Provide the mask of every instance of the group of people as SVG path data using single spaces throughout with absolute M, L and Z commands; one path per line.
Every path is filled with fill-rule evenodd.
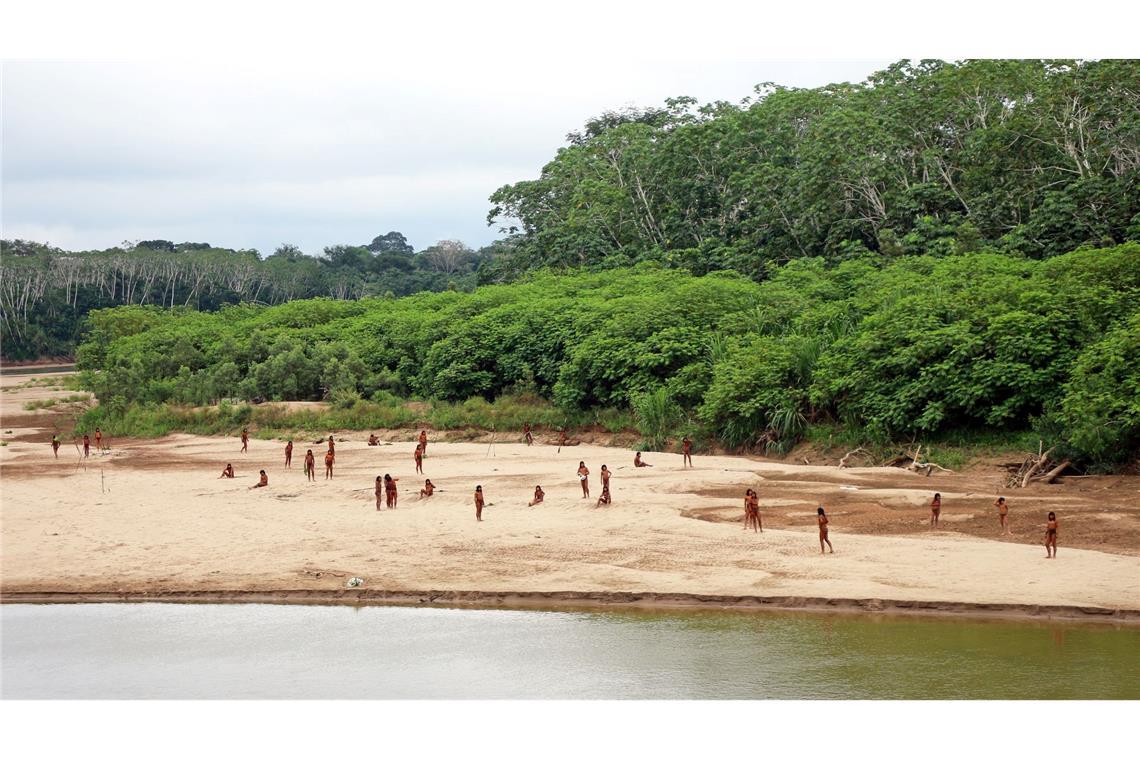
M 85 433 L 82 436 L 82 455 L 84 459 L 90 457 L 92 439 L 91 434 Z M 101 453 L 105 451 L 103 432 L 97 426 L 94 431 L 94 440 L 96 449 Z M 58 434 L 53 434 L 50 444 L 52 448 L 54 457 L 58 459 L 58 452 L 61 445 L 61 440 Z

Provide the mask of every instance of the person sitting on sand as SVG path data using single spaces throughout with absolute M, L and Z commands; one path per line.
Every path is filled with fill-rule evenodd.
M 420 492 L 420 497 L 421 499 L 432 496 L 435 488 L 430 479 L 427 479 L 423 488 Z
M 1048 516 L 1045 534 L 1045 546 L 1047 553 L 1047 558 L 1056 558 L 1057 552 L 1057 545 L 1058 521 L 1054 512 L 1050 511 Z
M 418 439 L 422 455 L 426 455 L 427 437 L 426 430 L 421 430 Z
M 51 444 L 54 456 L 58 459 L 58 451 L 60 447 L 61 443 L 59 436 L 56 434 L 52 436 Z
M 308 481 L 315 481 L 315 458 L 312 449 L 308 449 L 304 461 L 304 469 Z
M 635 452 L 634 465 L 636 467 L 652 467 L 652 465 L 642 460 L 640 451 Z
M 248 449 L 248 445 L 249 437 L 247 429 L 243 428 L 241 434 L 241 440 L 242 444 L 241 453 L 246 453 Z
M 942 502 L 940 493 L 936 493 L 931 503 L 931 514 L 930 527 L 938 527 L 939 518 Z
M 476 514 L 477 521 L 481 521 L 481 513 L 484 506 L 484 496 L 481 485 L 477 485 L 475 491 L 474 497 Z
M 291 458 L 294 446 L 291 439 L 287 441 L 285 449 L 285 467 L 290 469 L 291 465 Z
M 577 475 L 580 481 L 583 492 L 583 497 L 584 499 L 589 497 L 589 490 L 588 479 L 589 471 L 587 467 L 585 466 L 584 461 L 580 461 L 579 467 L 577 471 Z
M 826 542 L 828 548 L 833 554 L 833 549 L 830 541 L 828 537 L 828 525 L 829 521 L 822 506 L 817 509 L 817 518 L 819 529 L 819 534 L 821 553 L 824 554 L 824 543 Z
M 384 479 L 386 499 L 387 508 L 394 509 L 397 507 L 398 492 L 397 487 L 398 478 L 392 478 L 389 474 L 385 474 Z
M 219 478 L 228 478 L 233 479 L 235 476 L 234 470 L 232 464 L 228 463 L 223 470 Z
M 384 493 L 384 487 L 382 477 L 378 475 L 375 480 L 375 486 L 374 491 L 376 502 L 376 510 L 381 511 L 381 498 Z
M 88 434 L 84 434 L 82 439 L 83 445 L 83 454 L 84 458 L 89 457 L 90 449 L 90 438 Z
M 423 450 L 421 445 L 417 444 L 414 454 L 414 458 L 416 471 L 417 474 L 423 474 Z
M 528 506 L 534 506 L 543 503 L 544 497 L 544 492 L 541 485 L 536 485 L 534 493 L 534 499 L 528 502 Z
M 1008 506 L 1005 497 L 999 497 L 995 502 L 995 507 L 998 509 L 999 521 L 1001 529 L 1000 533 L 1004 533 L 1006 535 L 1011 535 L 1008 525 Z
M 683 466 L 692 466 L 692 459 L 691 454 L 692 446 L 692 442 L 686 435 L 682 440 Z
M 325 479 L 333 479 L 333 467 L 335 460 L 334 452 L 330 449 L 326 454 L 324 459 L 325 469 Z
M 367 442 L 369 446 L 379 446 L 379 441 L 378 437 L 374 434 L 370 434 Z
M 524 439 L 525 443 L 529 446 L 533 444 L 533 437 L 531 431 L 531 427 L 529 422 L 524 423 Z
M 609 484 L 611 473 L 605 464 L 602 464 L 600 472 L 600 477 L 602 485 L 602 492 L 597 504 L 597 506 L 608 505 L 612 502 L 609 488 Z
M 268 478 L 265 470 L 260 470 L 260 479 L 258 483 L 253 486 L 248 487 L 250 491 L 255 488 L 266 487 L 268 484 Z

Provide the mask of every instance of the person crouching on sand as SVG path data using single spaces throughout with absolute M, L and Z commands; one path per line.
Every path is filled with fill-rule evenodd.
M 253 486 L 248 487 L 250 491 L 255 488 L 266 487 L 268 484 L 268 478 L 265 470 L 260 470 L 260 479 L 258 483 Z
M 378 437 L 374 434 L 370 434 L 367 443 L 368 446 L 379 446 L 379 441 Z
M 1008 506 L 1005 497 L 999 497 L 995 502 L 995 506 L 998 512 L 1001 529 L 1000 533 L 1007 535 L 1011 535 L 1008 525 Z
M 308 449 L 304 461 L 304 469 L 308 481 L 315 481 L 315 458 L 312 449 Z
M 1047 558 L 1056 558 L 1057 552 L 1057 543 L 1058 521 L 1054 512 L 1049 512 L 1047 522 L 1045 534 L 1045 546 L 1047 553 Z
M 543 503 L 544 497 L 544 492 L 541 485 L 536 485 L 533 500 L 528 503 L 528 506 L 534 506 Z
M 931 514 L 930 527 L 938 527 L 938 525 L 942 503 L 941 493 L 936 493 L 931 503 Z
M 819 529 L 819 536 L 821 551 L 822 555 L 824 552 L 824 544 L 826 544 L 829 550 L 833 553 L 833 549 L 830 541 L 828 537 L 828 525 L 829 521 L 826 516 L 824 508 L 821 505 L 817 510 L 817 518 Z
M 649 464 L 642 460 L 640 451 L 635 452 L 634 465 L 636 467 L 653 467 Z
M 235 477 L 234 470 L 232 464 L 228 463 L 223 470 L 219 478 L 228 478 L 232 479 Z
M 420 492 L 420 499 L 432 496 L 435 488 L 430 479 L 426 479 L 425 484 L 423 488 Z
M 477 521 L 481 521 L 481 513 L 484 506 L 484 497 L 481 485 L 477 485 L 475 491 L 474 496 L 476 515 Z

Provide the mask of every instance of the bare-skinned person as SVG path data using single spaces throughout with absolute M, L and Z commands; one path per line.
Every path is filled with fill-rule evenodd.
M 828 536 L 828 525 L 829 521 L 822 506 L 817 509 L 817 519 L 819 530 L 819 536 L 821 551 L 822 555 L 824 552 L 824 543 L 833 554 L 834 552 Z
M 290 469 L 291 465 L 291 459 L 294 446 L 293 442 L 290 438 L 287 442 L 285 449 L 285 467 Z
M 390 474 L 384 474 L 384 480 L 386 503 L 388 509 L 393 509 L 397 508 L 398 491 L 397 486 L 398 478 L 391 477 Z
M 559 428 L 559 438 L 558 447 L 560 448 L 567 445 L 567 431 L 563 428 Z
M 379 441 L 378 437 L 374 434 L 370 434 L 368 440 L 367 445 L 372 446 L 379 446 Z
M 931 504 L 931 512 L 930 527 L 938 527 L 939 520 L 942 503 L 942 498 L 940 493 L 936 493 L 933 498 Z
M 381 500 L 384 493 L 384 486 L 382 477 L 378 475 L 375 480 L 375 488 L 374 490 L 376 502 L 376 510 L 381 511 Z
M 415 469 L 417 474 L 423 474 L 423 449 L 421 445 L 417 444 L 414 454 Z
M 332 435 L 330 435 L 327 440 L 328 446 L 328 455 L 332 455 L 335 459 L 335 443 L 334 439 Z
M 335 458 L 333 451 L 331 450 L 326 453 L 324 460 L 325 468 L 325 479 L 333 479 L 333 469 Z
M 248 490 L 251 490 L 255 488 L 265 487 L 268 486 L 268 478 L 265 470 L 260 470 L 260 479 L 258 483 L 252 486 L 250 486 Z
M 103 436 L 100 428 L 96 426 L 95 431 L 95 439 L 96 449 L 99 453 L 103 453 Z
M 597 504 L 597 506 L 608 505 L 612 502 L 609 485 L 611 474 L 606 465 L 602 464 L 600 472 L 600 477 L 602 485 L 602 492 Z
M 434 486 L 430 479 L 426 479 L 424 487 L 421 490 L 419 495 L 421 499 L 429 497 L 433 495 L 435 487 Z
M 529 422 L 524 423 L 524 439 L 525 443 L 529 446 L 533 444 L 533 438 L 531 430 L 531 426 Z
M 751 506 L 756 528 L 761 532 L 763 532 L 762 521 L 759 505 L 759 500 L 758 493 L 753 489 L 751 497 Z
M 691 454 L 692 446 L 692 442 L 686 435 L 682 440 L 683 466 L 692 466 L 692 459 Z
M 90 451 L 90 438 L 88 434 L 84 434 L 82 439 L 83 445 L 83 454 L 84 458 L 89 457 Z
M 308 449 L 304 461 L 304 470 L 308 481 L 315 481 L 315 458 L 312 449 Z
M 640 451 L 636 451 L 634 461 L 634 466 L 639 468 L 642 467 L 650 467 L 654 466 L 642 460 Z
M 421 451 L 421 455 L 426 455 L 426 449 L 428 441 L 426 430 L 421 430 L 418 439 Z
M 1057 518 L 1054 512 L 1048 512 L 1044 543 L 1047 554 L 1047 558 L 1056 558 L 1057 554 L 1057 544 L 1058 522 Z
M 481 485 L 477 485 L 475 490 L 474 497 L 476 515 L 477 521 L 481 521 L 481 515 L 484 505 L 484 496 Z
M 1008 523 L 1008 506 L 1005 497 L 1000 497 L 996 500 L 994 505 L 998 512 L 999 522 L 1001 529 L 1000 534 L 1011 535 Z
M 233 467 L 231 463 L 228 463 L 223 470 L 219 478 L 226 478 L 233 479 L 235 475 Z
M 248 449 L 249 435 L 247 429 L 243 428 L 240 436 L 242 444 L 241 453 L 246 453 Z
M 52 437 L 51 444 L 53 452 L 56 459 L 58 459 L 58 451 L 61 445 L 61 441 L 57 433 Z
M 545 494 L 540 484 L 535 486 L 534 497 L 529 503 L 528 501 L 528 506 L 534 506 L 543 503 L 544 498 Z
M 583 493 L 582 499 L 589 498 L 589 488 L 588 481 L 589 471 L 587 467 L 585 466 L 584 461 L 580 461 L 579 467 L 577 471 L 577 475 L 580 481 Z

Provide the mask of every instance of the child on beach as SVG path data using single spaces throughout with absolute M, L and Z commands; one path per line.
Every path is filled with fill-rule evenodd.
M 1045 534 L 1045 546 L 1047 553 L 1047 558 L 1056 558 L 1057 552 L 1057 543 L 1058 521 L 1054 512 L 1049 512 L 1047 522 Z
M 999 497 L 995 502 L 996 509 L 997 507 L 1001 529 L 1000 533 L 1004 533 L 1006 535 L 1011 535 L 1008 525 L 1008 506 L 1005 497 Z
M 54 434 L 52 438 L 51 444 L 54 456 L 58 459 L 58 451 L 60 447 L 61 443 L 58 434 Z
M 755 527 L 759 532 L 763 532 L 762 522 L 758 500 L 758 493 L 753 489 L 751 497 L 751 507 L 753 518 L 755 523 Z
M 418 439 L 422 455 L 426 455 L 427 437 L 426 430 L 421 430 Z
M 528 506 L 534 506 L 542 503 L 545 495 L 541 485 L 536 485 L 533 500 L 528 503 Z
M 90 438 L 88 434 L 83 434 L 83 454 L 84 458 L 89 457 L 90 447 Z
M 308 448 L 304 462 L 304 469 L 308 481 L 315 481 L 315 458 L 311 449 Z
M 291 439 L 287 441 L 285 449 L 285 467 L 290 469 L 291 465 L 291 459 L 293 448 L 293 443 Z
M 580 461 L 579 467 L 577 473 L 579 479 L 582 487 L 584 499 L 589 497 L 588 477 L 589 471 L 587 467 L 585 466 L 584 461 Z
M 611 504 L 611 497 L 609 487 L 611 472 L 604 463 L 601 467 L 600 476 L 602 484 L 602 493 L 596 506 L 607 505 Z
M 381 498 L 384 491 L 383 481 L 381 476 L 376 476 L 374 493 L 376 501 L 376 510 L 381 511 Z
M 819 527 L 819 536 L 821 551 L 822 555 L 824 552 L 824 547 L 825 541 L 829 550 L 833 553 L 833 549 L 828 536 L 828 525 L 829 521 L 826 516 L 824 508 L 821 505 L 817 510 L 817 519 Z
M 640 451 L 637 452 L 635 452 L 634 465 L 636 467 L 651 467 L 653 466 L 642 460 Z
M 331 448 L 326 454 L 324 459 L 325 469 L 325 478 L 329 479 L 333 478 L 333 467 L 335 460 L 334 454 Z
M 524 439 L 525 443 L 529 446 L 533 444 L 533 435 L 532 437 L 530 422 L 524 424 Z
M 683 466 L 692 466 L 692 460 L 691 456 L 692 442 L 686 435 L 682 440 Z
M 242 444 L 241 453 L 246 453 L 248 449 L 248 444 L 249 438 L 247 429 L 243 428 L 241 434 L 241 440 Z
M 397 505 L 398 492 L 396 484 L 399 478 L 392 478 L 389 474 L 385 474 L 384 479 L 387 509 L 395 509 Z
M 334 439 L 332 435 L 330 435 L 327 440 L 328 446 L 328 455 L 335 458 L 335 443 Z
M 414 455 L 415 466 L 417 474 L 423 474 L 422 462 L 423 454 L 422 445 L 418 444 L 415 450 Z
M 232 479 L 235 477 L 234 470 L 232 464 L 228 463 L 223 470 L 219 478 L 228 478 Z
M 938 525 L 942 501 L 940 493 L 936 493 L 931 503 L 931 514 L 930 527 L 938 527 Z
M 475 491 L 474 497 L 476 514 L 477 521 L 481 521 L 481 513 L 484 506 L 484 497 L 481 485 L 477 485 Z
M 96 448 L 98 452 L 102 453 L 103 451 L 102 439 L 103 439 L 102 433 L 100 428 L 96 426 L 95 433 L 95 438 Z
M 420 492 L 420 497 L 421 499 L 432 496 L 434 490 L 434 486 L 430 480 L 426 478 L 424 488 Z
M 250 486 L 248 490 L 251 490 L 255 488 L 266 487 L 268 484 L 268 479 L 265 470 L 260 470 L 260 479 L 258 483 L 253 486 Z

